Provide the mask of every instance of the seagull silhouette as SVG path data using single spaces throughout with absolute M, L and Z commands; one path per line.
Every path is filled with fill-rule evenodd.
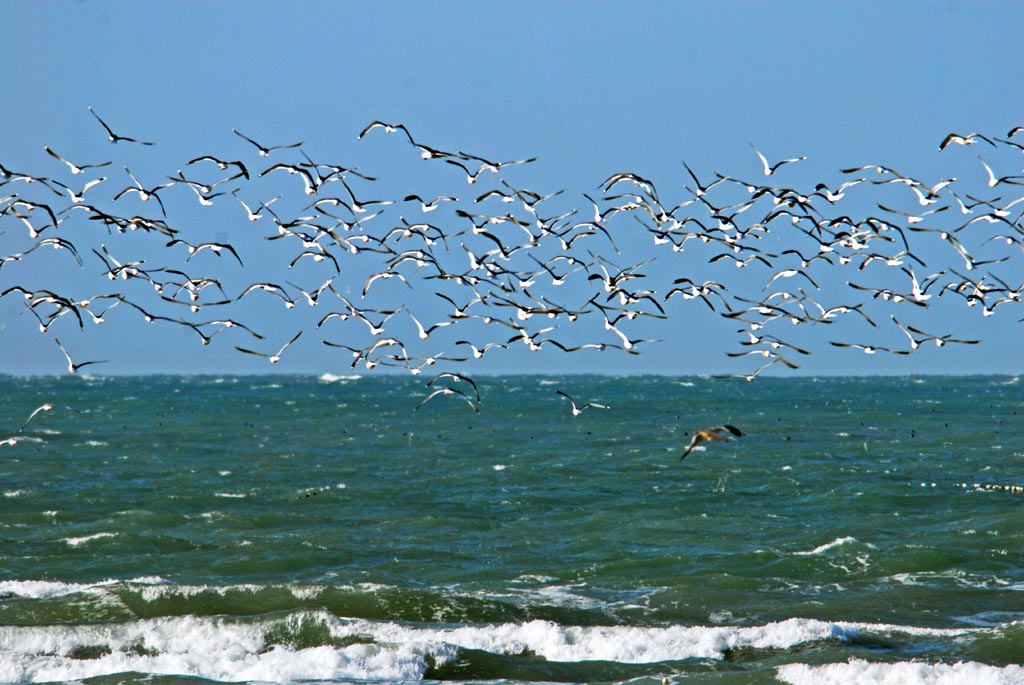
M 120 135 L 114 132 L 96 113 L 90 105 L 88 108 L 90 112 L 97 120 L 105 130 L 107 133 L 111 143 L 116 143 L 121 141 L 138 143 L 142 145 L 151 146 L 155 143 Z
M 272 151 L 280 149 L 287 149 L 300 147 L 303 143 L 302 141 L 294 143 L 283 145 L 267 146 L 260 143 L 233 128 L 232 131 L 238 136 L 255 146 L 258 150 L 259 156 L 263 157 L 267 157 Z

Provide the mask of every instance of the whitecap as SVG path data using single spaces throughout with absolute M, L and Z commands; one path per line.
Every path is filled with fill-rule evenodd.
M 823 544 L 811 550 L 794 552 L 795 555 L 802 556 L 807 556 L 820 554 L 824 552 L 843 545 L 857 542 L 857 538 L 850 536 L 837 538 L 829 543 Z
M 47 626 L 0 626 L 0 643 L 6 647 L 0 654 L 0 682 L 40 682 L 71 681 L 129 672 L 165 675 L 180 675 L 226 682 L 248 681 L 291 682 L 302 680 L 372 680 L 405 681 L 421 679 L 426 667 L 425 656 L 410 645 L 392 647 L 367 644 L 363 641 L 343 647 L 320 646 L 298 649 L 266 643 L 267 630 L 272 624 L 186 616 L 146 620 L 123 624 L 110 624 Z M 289 617 L 274 624 L 294 628 L 309 620 L 325 622 L 332 620 L 325 615 L 307 614 Z M 101 647 L 97 658 L 73 658 L 77 649 Z
M 460 649 L 483 650 L 494 654 L 515 655 L 528 650 L 551 662 L 608 661 L 622 663 L 656 663 L 691 658 L 721 659 L 732 649 L 783 649 L 824 640 L 846 640 L 862 631 L 955 637 L 984 629 L 936 629 L 873 624 L 833 623 L 813 619 L 793 618 L 758 626 L 568 626 L 542 620 L 492 625 L 437 626 L 355 619 L 339 619 L 327 612 L 297 612 L 272 621 L 192 616 L 166 617 L 120 623 L 38 626 L 0 626 L 0 682 L 43 682 L 76 680 L 120 673 L 175 674 L 220 681 L 289 682 L 299 680 L 421 680 L 430 661 L 440 665 L 456 658 Z M 326 627 L 335 646 L 290 647 L 268 641 L 270 635 L 300 631 L 311 622 Z M 247 586 L 213 587 L 144 586 L 144 593 L 245 590 Z M 94 648 L 97 658 L 73 658 L 80 648 Z M 302 594 L 315 588 L 292 588 Z
M 778 679 L 793 685 L 827 685 L 834 684 L 848 685 L 886 683 L 898 683 L 902 685 L 1024 685 L 1024 666 L 1012 665 L 1001 667 L 973 662 L 958 662 L 953 664 L 918 662 L 874 663 L 858 659 L 852 659 L 848 662 L 813 666 L 799 663 L 780 666 L 777 670 Z
M 662 627 L 598 626 L 565 626 L 543 620 L 487 626 L 468 626 L 444 629 L 422 628 L 392 623 L 378 623 L 360 620 L 334 627 L 331 632 L 337 637 L 371 636 L 378 643 L 447 645 L 502 654 L 518 654 L 527 650 L 552 662 L 609 661 L 623 663 L 653 663 L 691 658 L 723 659 L 728 651 L 736 649 L 786 649 L 802 644 L 835 639 L 846 640 L 862 631 L 937 636 L 957 636 L 974 632 L 978 629 L 934 629 L 877 624 L 835 623 L 812 619 L 792 618 L 760 626 L 672 626 Z
M 124 581 L 130 584 L 154 586 L 157 585 L 166 585 L 171 582 L 160 576 L 141 576 Z
M 77 547 L 91 541 L 104 538 L 115 537 L 119 534 L 116 533 L 108 532 L 102 532 L 91 535 L 72 538 L 64 538 L 62 541 L 73 547 Z
M 95 585 L 39 580 L 8 580 L 0 582 L 0 596 L 11 596 L 29 599 L 48 599 L 82 593 L 93 592 L 103 584 Z M 110 580 L 107 584 L 114 582 Z
M 358 380 L 362 377 L 357 374 L 340 374 L 324 373 L 319 376 L 318 380 L 325 383 L 353 381 L 354 380 Z

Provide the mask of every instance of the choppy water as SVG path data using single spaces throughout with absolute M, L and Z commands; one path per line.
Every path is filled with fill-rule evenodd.
M 1024 386 L 1015 378 L 760 379 L 753 383 L 701 378 L 516 377 L 479 378 L 480 414 L 457 397 L 437 397 L 419 409 L 426 378 L 259 377 L 0 378 L 0 441 L 0 484 L 0 682 L 173 682 L 232 681 L 434 681 L 752 683 L 893 682 L 1024 683 L 1024 494 L 984 485 L 1024 485 Z M 727 422 L 743 428 L 744 438 L 678 458 L 690 430 Z M 556 390 L 610 406 L 574 417 Z M 19 432 L 18 427 L 43 403 L 54 404 Z

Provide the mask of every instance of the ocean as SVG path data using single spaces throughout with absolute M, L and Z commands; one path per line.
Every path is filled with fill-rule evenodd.
M 1024 491 L 1024 386 L 1017 377 L 758 378 L 755 382 L 701 377 L 495 376 L 461 380 L 408 376 L 325 376 L 0 377 L 0 682 L 171 683 L 253 682 L 666 683 L 1024 683 Z M 679 461 L 694 430 L 732 424 L 745 434 L 733 441 L 706 443 Z M 559 389 L 582 404 L 600 403 L 574 416 Z M 440 386 L 464 392 L 423 401 Z

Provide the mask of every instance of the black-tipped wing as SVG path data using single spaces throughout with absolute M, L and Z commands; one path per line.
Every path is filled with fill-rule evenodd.
M 727 424 L 721 427 L 728 431 L 733 435 L 737 437 L 742 437 L 743 433 L 737 427 Z

